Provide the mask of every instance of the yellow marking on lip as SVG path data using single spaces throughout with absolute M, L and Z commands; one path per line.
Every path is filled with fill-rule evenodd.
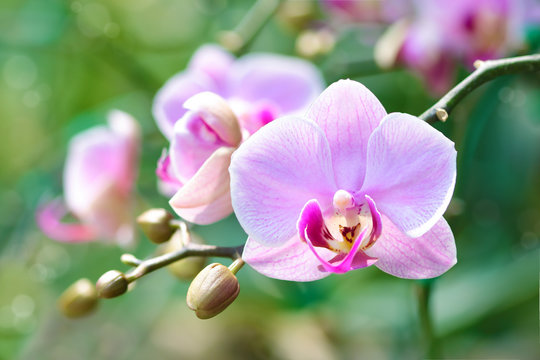
M 353 242 L 357 237 L 360 224 L 356 224 L 355 226 L 349 227 L 345 227 L 341 225 L 339 225 L 339 230 L 344 240 L 345 241 L 352 244 Z

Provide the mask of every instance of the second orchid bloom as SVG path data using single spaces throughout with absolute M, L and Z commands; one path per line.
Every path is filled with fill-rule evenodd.
M 310 103 L 320 94 L 323 88 L 322 77 L 316 67 L 303 60 L 272 54 L 251 54 L 237 59 L 217 46 L 207 45 L 199 49 L 193 57 L 187 69 L 170 79 L 155 97 L 154 114 L 159 127 L 170 142 L 169 152 L 161 158 L 157 169 L 160 191 L 166 195 L 173 196 L 170 203 L 179 216 L 188 221 L 199 224 L 209 224 L 222 219 L 232 213 L 228 169 L 232 154 L 240 144 L 266 124 L 283 115 L 302 114 Z

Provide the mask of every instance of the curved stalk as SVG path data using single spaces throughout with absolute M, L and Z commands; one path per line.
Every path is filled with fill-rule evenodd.
M 535 72 L 540 71 L 540 53 L 539 54 L 531 55 L 495 60 L 481 61 L 474 62 L 477 69 L 452 89 L 431 107 L 418 117 L 429 123 L 440 121 L 444 122 L 453 109 L 462 99 L 479 86 L 493 79 L 504 75 L 513 74 L 524 72 Z

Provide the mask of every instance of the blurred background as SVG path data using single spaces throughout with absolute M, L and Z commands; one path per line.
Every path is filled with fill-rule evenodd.
M 203 43 L 220 42 L 231 48 L 229 33 L 244 19 L 255 1 L 243 0 L 2 0 L 0 7 L 0 257 L 0 359 L 416 359 L 425 356 L 418 313 L 417 282 L 395 278 L 374 268 L 337 275 L 312 283 L 295 283 L 265 278 L 246 266 L 239 274 L 241 289 L 238 299 L 221 315 L 209 320 L 198 320 L 184 302 L 189 282 L 181 282 L 162 269 L 140 280 L 129 294 L 101 303 L 95 314 L 76 320 L 64 318 L 57 308 L 57 298 L 72 283 L 83 276 L 94 281 L 108 269 L 128 270 L 118 259 L 124 250 L 104 243 L 64 244 L 47 238 L 36 226 L 35 213 L 37 205 L 62 193 L 62 173 L 68 140 L 80 131 L 105 122 L 105 113 L 116 108 L 132 114 L 144 129 L 135 215 L 150 207 L 168 207 L 167 200 L 156 191 L 155 164 L 167 142 L 157 128 L 151 114 L 152 97 L 169 77 L 184 69 L 194 51 Z M 458 154 L 458 178 L 454 199 L 445 216 L 453 229 L 458 251 L 458 264 L 432 283 L 431 309 L 440 358 L 540 359 L 538 291 L 540 224 L 540 81 L 539 73 L 502 77 L 479 88 L 458 105 L 447 123 L 434 125 L 456 143 Z M 401 65 L 382 71 L 373 60 L 374 48 L 392 20 L 344 23 L 316 1 L 283 1 L 279 10 L 263 27 L 246 50 L 308 57 L 320 67 L 328 83 L 340 78 L 351 78 L 362 82 L 375 93 L 388 110 L 419 115 L 438 99 L 418 74 Z M 246 237 L 233 215 L 211 226 L 193 226 L 193 231 L 214 245 L 239 245 Z M 534 53 L 538 45 L 538 23 L 526 28 L 526 48 L 513 53 Z M 155 250 L 140 232 L 138 245 L 131 250 L 141 258 Z M 454 83 L 471 71 L 464 65 L 458 66 Z

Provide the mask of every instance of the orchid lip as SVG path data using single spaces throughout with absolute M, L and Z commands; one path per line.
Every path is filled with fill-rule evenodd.
M 351 270 L 352 262 L 357 255 L 366 256 L 363 252 L 374 245 L 381 233 L 381 219 L 374 202 L 368 195 L 364 196 L 365 200 L 359 205 L 354 196 L 344 190 L 338 190 L 335 194 L 333 200 L 333 208 L 326 211 L 324 216 L 317 200 L 311 200 L 304 206 L 298 222 L 299 237 L 306 242 L 312 252 L 322 264 L 323 268 L 327 271 L 341 273 Z M 334 259 L 341 258 L 340 264 L 334 265 L 321 257 L 315 248 L 324 248 L 338 254 Z

